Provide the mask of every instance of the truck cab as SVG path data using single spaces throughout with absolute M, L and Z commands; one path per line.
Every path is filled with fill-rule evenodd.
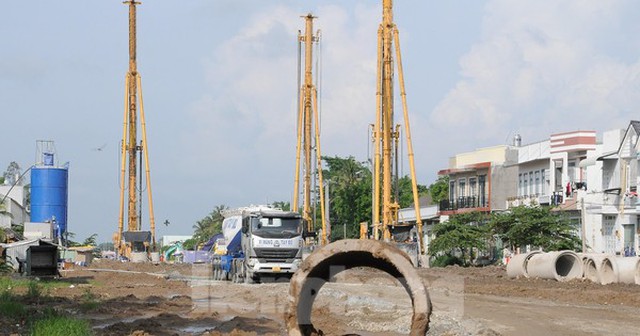
M 304 242 L 303 233 L 304 226 L 300 213 L 272 209 L 245 213 L 242 220 L 242 248 L 245 259 L 244 264 L 246 281 L 254 281 L 265 276 L 272 277 L 289 276 L 296 272 L 302 260 L 302 247 Z
M 224 219 L 222 225 L 222 237 L 216 241 L 212 262 L 213 266 L 213 276 L 215 280 L 229 280 L 249 283 L 262 280 L 266 278 L 288 278 L 296 272 L 301 264 L 306 224 L 299 213 L 287 211 L 266 206 L 253 206 L 249 207 L 227 210 L 223 213 Z

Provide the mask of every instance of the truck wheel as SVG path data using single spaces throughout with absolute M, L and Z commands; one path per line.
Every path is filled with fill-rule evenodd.
M 244 281 L 245 284 L 254 284 L 255 282 L 252 276 L 249 275 L 248 270 L 245 274 Z

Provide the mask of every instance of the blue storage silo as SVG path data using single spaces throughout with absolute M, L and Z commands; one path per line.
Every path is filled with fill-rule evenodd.
M 31 171 L 31 222 L 49 222 L 55 225 L 53 227 L 55 237 L 63 237 L 67 227 L 68 180 L 68 167 L 58 167 L 54 166 L 53 153 L 43 153 L 42 162 L 34 166 Z

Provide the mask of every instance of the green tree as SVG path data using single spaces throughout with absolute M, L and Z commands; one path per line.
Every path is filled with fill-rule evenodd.
M 195 250 L 195 249 L 199 243 L 200 242 L 196 239 L 194 238 L 184 241 L 182 244 L 183 249 L 188 250 Z M 162 249 L 166 248 L 166 249 L 170 248 L 170 246 L 166 246 Z
M 6 170 L 3 174 L 3 182 L 5 182 L 10 185 L 16 184 L 21 185 L 21 181 L 19 179 L 21 176 L 21 169 L 18 163 L 14 161 L 11 161 Z
M 429 192 L 434 203 L 438 204 L 441 200 L 447 200 L 449 196 L 449 175 L 443 175 L 438 177 L 436 181 L 428 187 Z
M 347 238 L 359 238 L 361 222 L 371 222 L 372 204 L 372 173 L 366 165 L 352 157 L 343 158 L 335 156 L 336 157 L 322 157 L 326 164 L 326 168 L 323 172 L 325 179 L 329 184 L 330 196 L 330 222 L 332 226 L 331 240 L 343 238 L 344 234 L 343 226 L 346 226 Z M 397 188 L 398 202 L 401 208 L 413 206 L 413 191 L 410 177 L 405 176 L 398 179 Z M 417 184 L 419 196 L 427 194 L 428 190 L 425 186 Z M 396 195 L 396 188 L 392 193 Z
M 75 239 L 75 233 L 68 231 L 67 230 L 64 234 L 65 236 L 66 246 L 70 247 L 74 247 L 83 246 L 79 242 L 72 240 Z
M 323 157 L 327 165 L 327 169 L 323 171 L 324 177 L 329 184 L 330 204 L 330 222 L 332 226 L 331 234 L 332 240 L 343 238 L 343 233 L 342 226 L 346 224 L 347 238 L 355 238 L 359 236 L 359 223 L 371 221 L 371 174 L 368 168 L 364 166 L 361 162 L 356 161 L 354 157 L 343 158 L 337 157 Z
M 402 176 L 398 181 L 398 197 L 399 195 L 398 201 L 400 208 L 413 207 L 413 190 L 410 176 Z M 423 185 L 417 184 L 418 193 L 418 197 L 425 196 L 429 191 L 427 187 Z
M 571 250 L 578 250 L 581 246 L 581 241 L 576 234 L 576 229 L 571 223 L 569 219 L 562 212 L 553 212 L 550 207 L 536 207 L 520 206 L 512 208 L 507 212 L 493 214 L 490 222 L 490 226 L 493 233 L 514 248 L 529 245 L 541 248 L 548 251 L 568 249 Z
M 272 207 L 281 209 L 284 211 L 291 211 L 291 206 L 290 202 L 282 201 L 276 201 L 271 204 Z
M 96 240 L 98 235 L 94 233 L 85 239 L 82 244 L 84 246 L 97 246 L 97 244 Z
M 228 209 L 228 207 L 224 205 L 216 205 L 211 213 L 202 219 L 197 222 L 193 227 L 194 231 L 193 237 L 196 241 L 196 245 L 207 241 L 214 235 L 222 231 L 222 223 L 224 219 L 222 212 Z
M 433 256 L 443 253 L 451 255 L 456 251 L 461 252 L 461 259 L 464 264 L 468 264 L 471 259 L 473 249 L 483 250 L 487 248 L 489 233 L 487 225 L 485 223 L 487 219 L 487 215 L 480 212 L 471 212 L 452 215 L 449 220 L 435 225 L 433 231 L 436 236 L 431 242 L 429 248 L 429 253 Z

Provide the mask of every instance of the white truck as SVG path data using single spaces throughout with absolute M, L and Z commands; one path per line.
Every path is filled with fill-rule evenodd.
M 214 279 L 250 283 L 259 281 L 263 278 L 274 278 L 289 277 L 296 272 L 302 260 L 302 249 L 305 237 L 305 226 L 300 214 L 266 206 L 252 206 L 248 207 L 229 210 L 223 212 L 224 219 L 222 227 L 224 238 L 218 239 L 214 247 L 213 268 Z

